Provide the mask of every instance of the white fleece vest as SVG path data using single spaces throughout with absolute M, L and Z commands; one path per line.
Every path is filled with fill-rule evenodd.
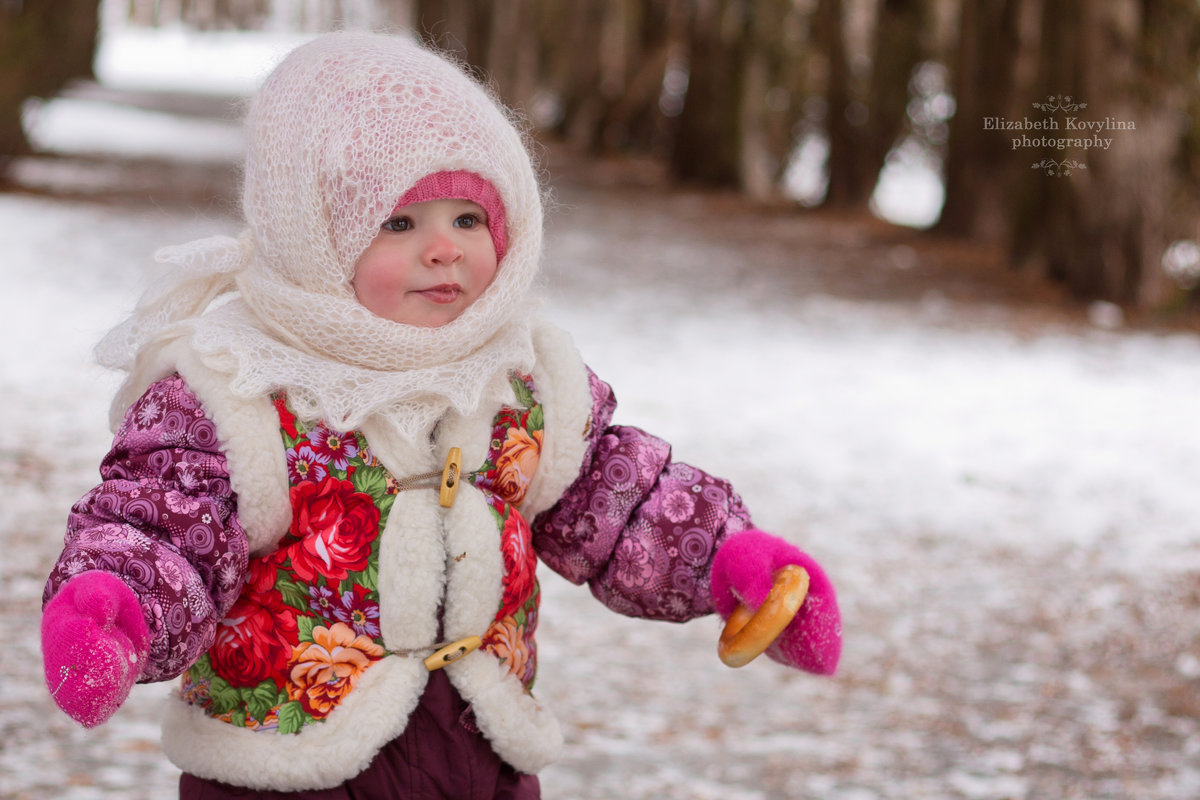
M 387 655 L 364 672 L 356 687 L 325 719 L 289 734 L 240 728 L 212 718 L 175 695 L 164 719 L 164 750 L 176 767 L 198 776 L 250 788 L 292 791 L 333 787 L 362 772 L 383 746 L 402 733 L 429 676 L 420 656 Z M 389 651 L 427 651 L 438 639 L 438 614 L 441 607 L 444 642 L 485 632 L 500 605 L 505 570 L 496 523 L 483 493 L 464 481 L 451 508 L 440 507 L 436 490 L 398 493 L 381 535 L 378 584 L 381 635 Z M 287 530 L 292 516 L 286 460 L 280 440 L 278 413 L 268 396 L 248 401 L 231 395 L 226 374 L 201 361 L 184 340 L 163 349 L 158 373 L 180 372 L 216 425 L 252 554 L 269 552 Z M 552 506 L 579 475 L 593 405 L 585 368 L 568 335 L 547 324 L 539 324 L 535 334 L 536 364 L 531 374 L 545 417 L 541 457 L 519 511 L 529 520 Z M 556 758 L 562 743 L 557 722 L 494 655 L 480 649 L 444 667 L 452 683 L 473 709 L 480 729 L 503 759 L 521 772 L 534 773 Z M 462 449 L 464 465 L 480 464 L 488 454 L 495 414 L 512 399 L 507 380 L 502 380 L 477 412 L 466 417 L 450 412 L 439 424 L 431 448 L 407 444 L 384 419 L 373 417 L 361 426 L 373 453 L 394 476 L 401 477 L 441 470 L 443 456 L 452 446 Z M 456 560 L 465 551 L 473 557 Z

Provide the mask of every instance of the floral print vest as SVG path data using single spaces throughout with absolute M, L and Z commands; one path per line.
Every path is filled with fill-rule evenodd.
M 239 727 L 290 734 L 327 717 L 353 689 L 363 673 L 388 653 L 379 630 L 378 559 L 380 537 L 397 491 L 397 480 L 373 455 L 362 432 L 339 433 L 319 422 L 310 426 L 294 417 L 283 394 L 273 395 L 286 451 L 293 515 L 290 528 L 275 551 L 250 561 L 244 589 L 218 628 L 213 646 L 182 677 L 182 697 L 209 715 Z M 483 493 L 498 527 L 505 571 L 501 605 L 490 627 L 482 635 L 483 649 L 499 658 L 530 692 L 536 673 L 535 631 L 540 598 L 530 526 L 517 509 L 537 467 L 542 444 L 543 416 L 530 376 L 513 375 L 511 381 L 516 403 L 496 414 L 486 462 L 466 477 Z

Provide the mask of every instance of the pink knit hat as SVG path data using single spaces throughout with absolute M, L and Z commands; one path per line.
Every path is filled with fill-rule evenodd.
M 396 210 L 408 205 L 439 199 L 462 199 L 477 203 L 486 213 L 488 226 L 494 245 L 498 263 L 503 257 L 507 248 L 504 205 L 495 187 L 487 180 L 474 173 L 460 170 L 433 173 L 422 178 L 410 189 L 403 194 L 396 206 Z

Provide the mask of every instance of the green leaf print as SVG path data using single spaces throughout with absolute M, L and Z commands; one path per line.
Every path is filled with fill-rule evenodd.
M 531 391 L 524 381 L 518 376 L 514 375 L 511 379 L 511 384 L 516 398 L 525 408 L 529 408 L 536 404 Z
M 313 631 L 317 626 L 318 622 L 316 618 L 311 616 L 302 615 L 297 617 L 297 624 L 299 639 L 300 642 L 313 642 Z
M 287 605 L 298 610 L 305 612 L 309 611 L 309 594 L 285 574 L 280 574 L 276 581 L 276 587 L 280 592 L 283 602 Z
M 225 679 L 218 677 L 213 677 L 209 687 L 209 692 L 212 703 L 212 712 L 218 715 L 233 711 L 241 702 L 241 691 L 231 686 Z
M 279 708 L 278 715 L 279 724 L 278 732 L 286 734 L 298 732 L 308 720 L 300 701 L 290 701 Z
M 365 493 L 373 498 L 381 497 L 386 493 L 387 483 L 387 471 L 380 467 L 364 467 L 356 470 L 351 477 L 352 484 L 357 492 Z
M 206 652 L 190 667 L 189 674 L 194 682 L 199 683 L 206 681 L 210 681 L 217 676 L 211 665 L 210 657 Z
M 528 419 L 528 429 L 531 433 L 535 431 L 544 430 L 544 413 L 541 405 L 536 405 L 530 412 Z
M 394 503 L 396 496 L 395 494 L 387 494 L 375 500 L 380 513 L 380 518 L 379 527 L 381 531 L 386 524 L 391 509 Z
M 371 561 L 365 570 L 358 572 L 349 573 L 343 584 L 359 585 L 371 592 L 378 592 L 378 565 L 376 561 Z
M 264 722 L 271 709 L 275 707 L 280 695 L 279 689 L 273 681 L 268 679 L 261 683 L 248 693 L 246 700 L 247 709 L 250 715 L 260 723 Z

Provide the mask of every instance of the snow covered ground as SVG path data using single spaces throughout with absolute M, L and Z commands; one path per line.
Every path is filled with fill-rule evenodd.
M 547 798 L 745 798 L 1036 800 L 1056 798 L 1176 800 L 1200 795 L 1200 357 L 1198 336 L 1089 328 L 1064 320 L 1033 323 L 1006 305 L 965 305 L 934 295 L 912 303 L 834 297 L 811 278 L 830 269 L 830 232 L 807 218 L 720 213 L 701 195 L 561 180 L 549 230 L 546 287 L 549 314 L 573 331 L 586 360 L 618 391 L 620 422 L 639 425 L 673 442 L 676 456 L 734 480 L 762 526 L 787 536 L 821 559 L 839 587 L 847 636 L 843 667 L 833 680 L 791 673 L 767 661 L 730 671 L 715 659 L 716 621 L 677 626 L 628 620 L 604 611 L 584 590 L 546 574 L 538 695 L 558 710 L 568 739 L 565 758 L 542 774 Z M 7 291 L 0 294 L 0 397 L 9 434 L 0 445 L 0 545 L 4 590 L 0 599 L 0 798 L 156 798 L 172 796 L 177 773 L 158 751 L 157 714 L 166 686 L 144 686 L 107 726 L 85 733 L 55 709 L 41 681 L 37 631 L 41 585 L 58 550 L 68 505 L 92 484 L 106 444 L 105 409 L 117 378 L 89 364 L 89 347 L 127 309 L 156 270 L 148 255 L 158 246 L 237 229 L 223 203 L 115 204 L 50 194 L 0 194 L 0 258 Z M 78 100 L 42 108 L 38 141 L 65 152 L 150 152 L 220 164 L 238 155 L 237 131 L 216 120 L 199 129 L 167 115 Z M 136 41 L 112 39 L 128 65 L 100 72 L 110 86 L 139 71 Z M 849 238 L 839 258 L 885 264 L 890 250 Z M 42 167 L 29 180 L 47 187 L 72 179 Z M 269 63 L 262 48 L 240 63 Z

